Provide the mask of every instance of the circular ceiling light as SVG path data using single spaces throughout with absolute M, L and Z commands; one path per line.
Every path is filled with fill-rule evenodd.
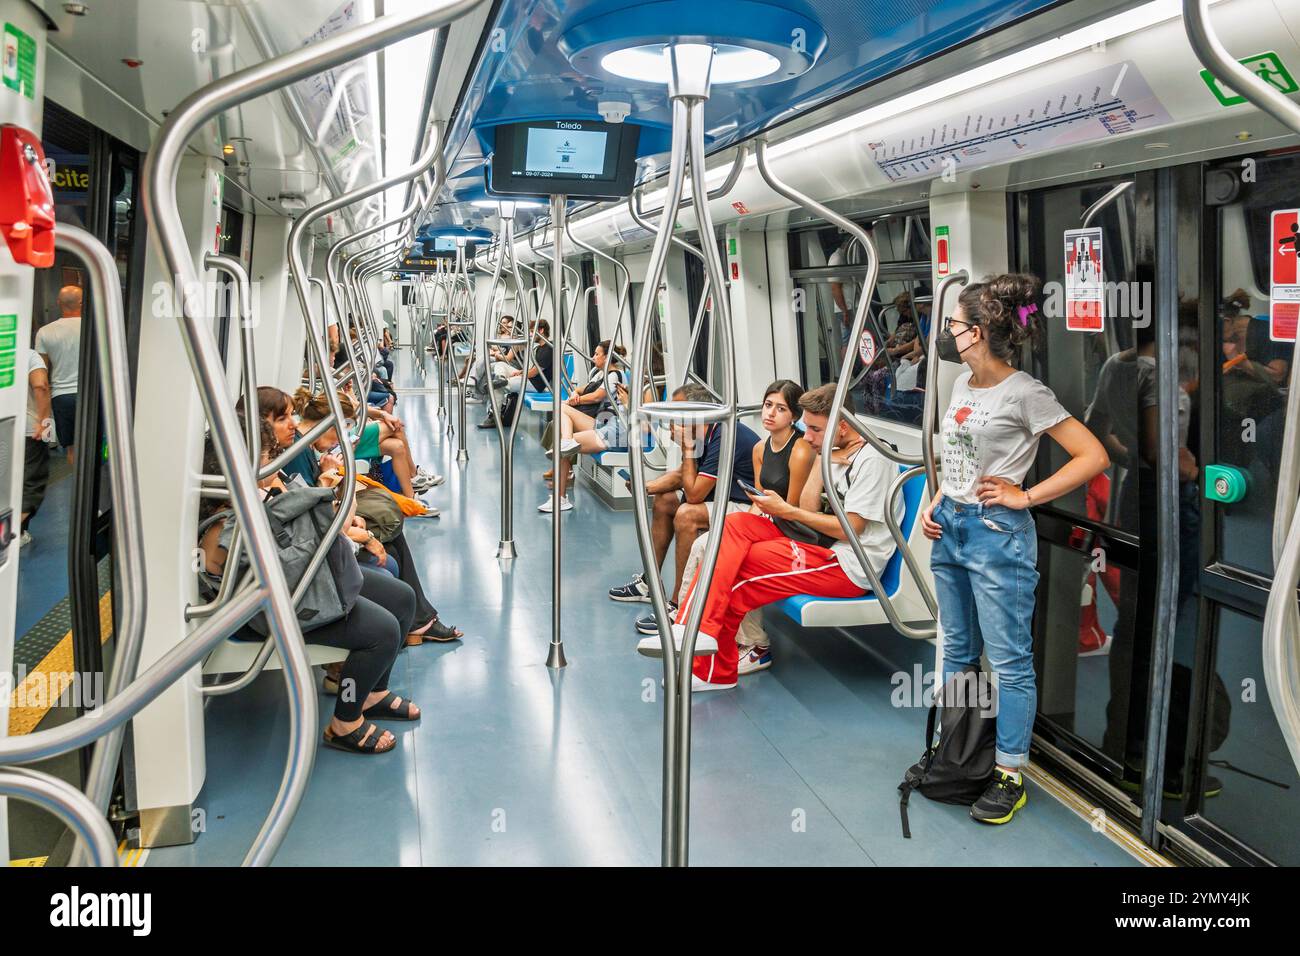
M 482 208 L 496 210 L 501 203 L 512 203 L 516 209 L 533 208 L 544 208 L 547 204 L 537 200 L 525 199 L 515 199 L 507 197 L 495 198 L 473 200 L 472 205 Z
M 781 61 L 767 51 L 730 44 L 715 44 L 710 78 L 712 83 L 720 85 L 761 80 L 781 69 Z M 664 54 L 668 45 L 661 43 L 653 43 L 609 52 L 602 57 L 600 65 L 607 72 L 622 78 L 646 83 L 667 84 L 669 80 L 670 64 Z
M 667 84 L 670 70 L 663 50 L 670 45 L 708 45 L 714 50 L 710 81 L 716 85 L 741 83 L 768 84 L 795 78 L 813 67 L 828 46 L 827 35 L 803 0 L 780 0 L 780 5 L 762 0 L 651 0 L 607 0 L 592 5 L 596 11 L 567 26 L 557 44 L 575 69 L 585 75 L 615 83 Z

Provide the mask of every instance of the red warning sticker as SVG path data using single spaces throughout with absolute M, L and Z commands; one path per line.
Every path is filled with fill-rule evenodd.
M 1071 331 L 1100 332 L 1105 326 L 1103 241 L 1101 227 L 1066 230 L 1064 234 L 1064 254 L 1066 328 Z
M 1270 337 L 1273 341 L 1296 342 L 1297 328 L 1300 323 L 1300 209 L 1274 210 L 1270 218 L 1271 256 L 1270 293 Z
M 750 211 L 743 201 L 734 201 L 732 204 L 733 208 L 741 215 L 747 215 Z

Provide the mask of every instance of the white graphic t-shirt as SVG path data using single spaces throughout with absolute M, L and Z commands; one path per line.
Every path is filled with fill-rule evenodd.
M 978 504 L 975 489 L 979 479 L 986 476 L 999 477 L 1017 485 L 1023 480 L 1036 455 L 1039 440 L 1043 432 L 1070 417 L 1049 388 L 1024 371 L 1016 371 L 992 388 L 976 389 L 969 386 L 971 374 L 968 370 L 955 381 L 949 406 L 941 427 L 942 457 L 942 495 L 959 503 Z

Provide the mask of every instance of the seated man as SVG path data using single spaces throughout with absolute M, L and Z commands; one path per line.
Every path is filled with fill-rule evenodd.
M 870 584 L 836 516 L 822 509 L 823 486 L 820 460 L 814 466 L 800 498 L 800 507 L 796 507 L 770 492 L 751 498 L 764 515 L 745 513 L 728 515 L 697 638 L 692 687 L 697 691 L 735 688 L 738 664 L 736 633 L 743 616 L 756 608 L 799 593 L 838 598 L 862 597 Z M 879 575 L 896 548 L 883 516 L 889 487 L 898 474 L 897 466 L 867 444 L 847 423 L 840 421 L 834 436 L 825 436 L 836 385 L 831 383 L 804 393 L 800 399 L 806 439 L 819 454 L 830 453 L 832 479 L 842 499 L 847 516 L 875 573 Z M 804 543 L 783 535 L 772 518 L 797 522 L 818 533 L 818 544 Z M 687 618 L 696 595 L 698 572 L 677 614 L 673 629 L 676 645 L 681 648 Z M 642 639 L 637 648 L 656 657 L 663 651 L 658 635 Z M 895 517 L 901 520 L 904 503 L 897 501 Z
M 680 594 L 685 566 L 696 537 L 708 528 L 720 461 L 722 438 L 721 425 L 675 425 L 671 427 L 672 438 L 682 449 L 682 465 L 647 483 L 646 493 L 654 496 L 652 534 L 657 563 L 661 566 L 671 543 L 675 540 L 675 577 L 669 598 Z M 754 483 L 753 450 L 759 439 L 752 429 L 738 421 L 735 441 L 733 478 L 729 493 L 728 511 L 748 510 L 750 500 L 738 482 Z M 628 584 L 610 589 L 609 594 L 614 601 L 650 603 L 649 590 L 639 573 Z M 713 398 L 707 390 L 697 385 L 687 385 L 672 392 L 673 401 L 712 402 Z
M 506 363 L 497 363 L 492 368 L 492 373 L 505 379 L 506 396 L 502 402 L 500 410 L 501 421 L 507 426 L 518 412 L 521 392 L 526 382 L 535 392 L 549 391 L 554 352 L 548 341 L 550 334 L 550 326 L 548 320 L 542 319 L 535 322 L 532 326 L 534 337 L 531 366 L 526 369 L 514 367 Z M 484 428 L 496 427 L 493 415 L 490 411 L 488 417 L 479 427 Z M 516 351 L 521 364 L 525 354 L 523 349 L 517 347 Z

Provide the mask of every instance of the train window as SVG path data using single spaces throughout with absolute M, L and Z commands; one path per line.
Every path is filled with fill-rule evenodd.
M 1240 159 L 1224 169 L 1235 174 L 1236 198 L 1217 208 L 1216 320 L 1220 330 L 1221 357 L 1215 364 L 1217 384 L 1217 446 L 1212 463 L 1234 466 L 1249 475 L 1249 493 L 1232 506 L 1213 508 L 1218 524 L 1218 558 L 1225 564 L 1266 576 L 1272 573 L 1271 546 L 1277 473 L 1285 424 L 1285 396 L 1295 344 L 1271 340 L 1269 317 L 1270 245 L 1272 211 L 1300 208 L 1300 156 L 1258 157 L 1252 177 L 1242 177 Z
M 924 360 L 930 327 L 931 300 L 928 215 L 918 211 L 892 214 L 862 223 L 870 230 L 881 257 L 881 270 L 870 308 L 885 338 L 882 344 L 868 328 L 861 342 L 853 344 L 857 353 L 852 372 L 852 389 L 859 408 L 870 415 L 918 426 L 923 402 Z M 859 245 L 833 225 L 790 232 L 790 257 L 800 310 L 801 365 L 804 386 L 811 387 L 837 379 L 867 269 Z

